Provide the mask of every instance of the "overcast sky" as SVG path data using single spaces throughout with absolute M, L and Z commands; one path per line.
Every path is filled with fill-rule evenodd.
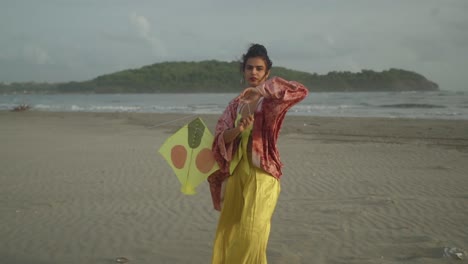
M 297 1 L 267 0 L 186 0 L 0 0 L 0 82 L 29 81 L 81 81 L 128 68 L 136 68 L 163 61 L 196 61 L 210 59 L 229 61 L 238 60 L 251 42 L 263 43 L 268 49 L 274 65 L 321 74 L 336 70 L 358 71 L 368 69 L 379 71 L 391 68 L 400 68 L 417 72 L 438 83 L 443 90 L 468 90 L 468 0 L 303 0 Z

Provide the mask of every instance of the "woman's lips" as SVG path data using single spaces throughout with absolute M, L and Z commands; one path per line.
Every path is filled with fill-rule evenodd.
M 253 77 L 249 79 L 252 83 L 253 82 L 258 81 L 256 80 L 258 79 Z

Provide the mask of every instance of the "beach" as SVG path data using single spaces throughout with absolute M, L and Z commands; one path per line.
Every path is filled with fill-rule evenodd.
M 190 120 L 185 114 L 52 112 L 31 111 L 19 112 L 0 111 L 0 263 L 44 264 L 49 263 L 117 263 L 115 258 L 124 257 L 131 263 L 210 263 L 212 248 L 219 212 L 213 210 L 208 184 L 202 182 L 194 196 L 182 195 L 177 178 L 158 151 L 165 139 Z M 331 263 L 356 264 L 379 263 L 468 263 L 466 254 L 464 261 L 443 255 L 450 248 L 468 249 L 468 120 L 462 120 L 286 116 L 278 145 L 284 165 L 280 196 L 273 218 L 270 238 L 267 252 L 269 263 Z M 218 115 L 200 115 L 212 132 Z

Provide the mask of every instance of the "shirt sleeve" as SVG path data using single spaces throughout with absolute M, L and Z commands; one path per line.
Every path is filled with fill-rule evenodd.
M 287 81 L 279 77 L 275 77 L 268 80 L 264 83 L 256 87 L 264 98 L 261 103 L 262 111 L 257 113 L 255 117 L 254 128 L 252 132 L 252 162 L 274 176 L 278 178 L 282 175 L 281 169 L 282 165 L 277 145 L 277 141 L 283 121 L 288 110 L 293 106 L 305 98 L 308 94 L 308 89 L 303 85 L 297 82 L 291 81 Z
M 270 100 L 274 104 L 280 104 L 284 106 L 284 110 L 288 109 L 305 98 L 308 94 L 308 89 L 302 84 L 298 82 L 292 81 L 288 81 L 282 78 L 278 77 L 273 77 L 257 87 L 261 95 L 265 98 Z
M 284 101 L 291 101 L 300 100 L 307 96 L 309 90 L 305 86 L 300 83 L 293 81 L 288 81 L 282 78 L 278 77 L 273 77 L 257 87 L 262 96 L 266 98 L 276 99 Z
M 210 188 L 210 192 L 214 209 L 218 211 L 221 211 L 222 194 L 221 195 L 223 182 L 229 177 L 228 173 L 222 172 L 221 170 L 217 170 L 208 177 L 209 186 Z
M 223 113 L 220 117 L 217 123 L 215 130 L 214 141 L 212 147 L 212 151 L 216 160 L 223 171 L 227 170 L 227 163 L 231 161 L 235 147 L 236 141 L 225 143 L 223 134 L 225 130 L 232 129 L 234 126 L 235 118 L 238 100 L 238 97 L 230 102 Z
M 225 130 L 233 128 L 237 111 L 238 97 L 230 102 L 223 113 L 218 120 L 215 130 L 214 141 L 212 147 L 212 151 L 215 159 L 219 165 L 220 169 L 211 174 L 208 178 L 209 186 L 210 184 L 210 191 L 214 208 L 219 211 L 221 210 L 221 196 L 222 184 L 229 176 L 229 163 L 232 159 L 233 153 L 236 147 L 236 141 L 226 144 L 224 140 L 223 134 Z

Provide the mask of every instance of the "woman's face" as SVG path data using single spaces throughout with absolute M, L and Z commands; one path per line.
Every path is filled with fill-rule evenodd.
M 256 87 L 267 79 L 269 74 L 265 61 L 260 57 L 250 57 L 246 62 L 244 68 L 244 78 L 247 84 L 251 87 Z

